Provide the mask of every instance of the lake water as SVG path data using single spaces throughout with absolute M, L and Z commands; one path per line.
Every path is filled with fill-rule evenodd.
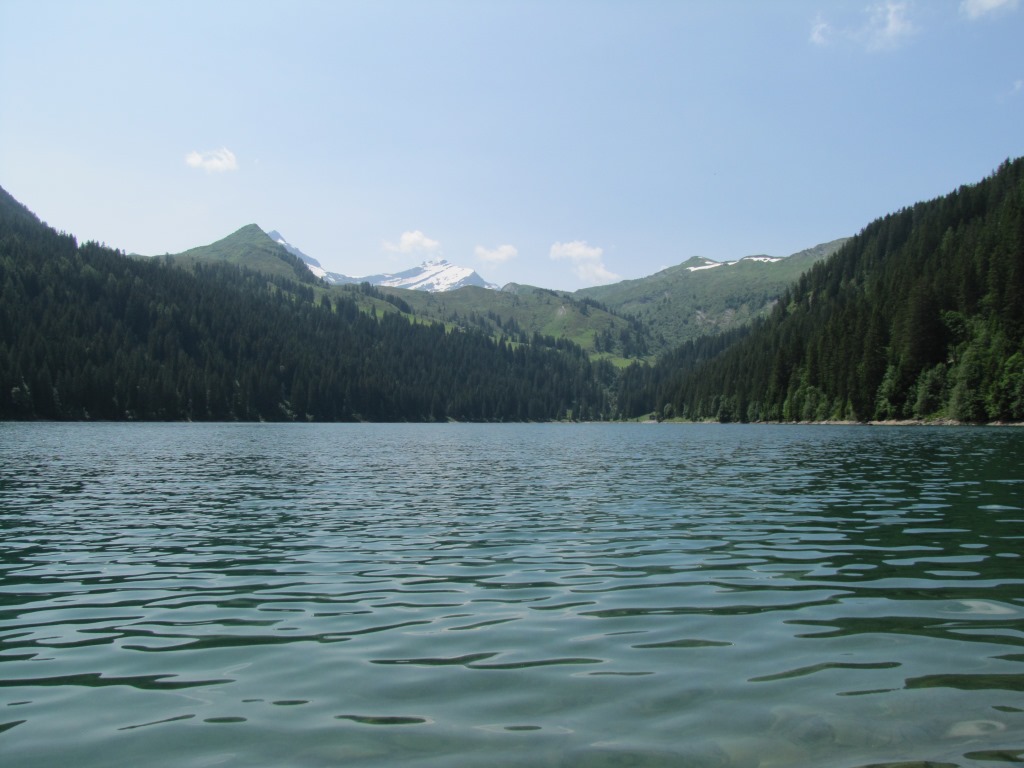
M 1024 762 L 1024 429 L 702 425 L 391 425 L 7 424 L 0 425 L 0 759 L 4 766 L 725 766 L 989 766 Z

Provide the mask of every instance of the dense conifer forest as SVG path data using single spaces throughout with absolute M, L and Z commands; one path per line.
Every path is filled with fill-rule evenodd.
M 636 356 L 663 343 L 659 329 L 636 318 L 618 320 L 593 299 L 575 307 L 564 332 L 579 338 L 595 333 L 590 356 L 573 338 L 522 334 L 512 313 L 518 300 L 505 296 L 503 314 L 473 309 L 461 328 L 429 308 L 438 300 L 381 292 L 367 285 L 328 290 L 296 261 L 257 271 L 245 268 L 245 253 L 226 260 L 138 258 L 52 230 L 0 188 L 0 419 L 423 421 L 596 419 L 650 417 L 729 421 L 778 421 L 944 419 L 971 422 L 1024 420 L 1024 163 L 1024 159 L 1005 162 L 992 177 L 879 219 L 807 271 L 786 291 L 769 316 L 720 334 L 692 338 L 649 364 L 639 362 L 620 371 L 599 357 L 613 346 Z M 592 314 L 605 324 L 598 331 L 579 324 Z
M 480 332 L 447 330 L 445 325 L 413 323 L 399 312 L 375 315 L 361 311 L 353 297 L 316 295 L 313 286 L 224 264 L 183 269 L 160 259 L 137 259 L 92 242 L 79 245 L 72 236 L 51 230 L 4 192 L 0 195 L 0 419 L 220 420 L 547 420 L 565 418 L 602 418 L 609 413 L 607 393 L 613 374 L 607 364 L 592 364 L 581 349 L 565 342 L 556 345 L 500 343 Z
M 636 368 L 624 376 L 619 398 L 625 413 L 634 415 L 653 403 L 659 416 L 728 421 L 772 421 L 944 419 L 972 422 L 1024 419 L 1024 160 L 1007 161 L 989 178 L 932 201 L 918 204 L 873 222 L 834 255 L 810 268 L 784 296 L 768 319 L 730 338 L 701 339 L 683 346 L 650 369 Z

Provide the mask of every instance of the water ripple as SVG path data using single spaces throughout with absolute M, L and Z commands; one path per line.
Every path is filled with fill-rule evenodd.
M 198 766 L 229 758 L 245 765 L 599 765 L 836 766 L 1013 763 L 1023 754 L 1024 536 L 1024 431 L 1008 429 L 863 429 L 838 427 L 459 425 L 160 425 L 0 424 L 0 707 L 0 746 L 11 765 L 155 765 Z

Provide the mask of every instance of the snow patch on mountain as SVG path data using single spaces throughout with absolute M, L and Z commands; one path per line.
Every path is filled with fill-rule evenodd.
M 443 259 L 433 259 L 424 262 L 418 267 L 392 275 L 376 275 L 371 281 L 376 285 L 434 292 L 444 292 L 470 285 L 492 289 L 498 289 L 497 285 L 485 281 L 473 269 L 454 265 Z
M 721 262 L 717 262 L 707 259 L 702 259 L 700 264 L 696 266 L 687 267 L 687 271 L 692 272 L 706 270 L 723 266 L 727 263 Z
M 703 258 L 700 259 L 701 263 L 695 266 L 687 267 L 687 271 L 693 272 L 712 269 L 718 267 L 735 265 L 744 262 L 752 262 L 775 263 L 783 260 L 783 257 L 759 256 L 748 256 L 735 261 L 718 262 Z
M 769 263 L 775 263 L 783 260 L 783 257 L 757 256 L 747 256 L 739 261 L 751 261 Z
M 266 233 L 273 241 L 285 248 L 288 252 L 304 261 L 308 266 L 318 268 L 322 271 L 324 271 L 320 263 L 314 258 L 309 256 L 296 247 L 291 244 L 276 230 L 272 230 Z
M 288 242 L 278 231 L 272 230 L 266 233 L 273 240 L 304 262 L 313 274 L 332 285 L 360 283 L 365 282 L 375 285 L 433 292 L 444 292 L 470 285 L 492 289 L 498 289 L 497 285 L 487 282 L 473 269 L 454 265 L 443 259 L 434 259 L 423 262 L 420 266 L 394 274 L 380 274 L 361 277 L 353 277 L 325 270 L 319 262 Z

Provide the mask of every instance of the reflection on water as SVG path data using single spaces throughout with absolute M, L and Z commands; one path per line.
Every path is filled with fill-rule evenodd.
M 0 425 L 0 753 L 8 765 L 126 765 L 749 766 L 984 765 L 1024 762 L 1024 429 L 618 425 Z

